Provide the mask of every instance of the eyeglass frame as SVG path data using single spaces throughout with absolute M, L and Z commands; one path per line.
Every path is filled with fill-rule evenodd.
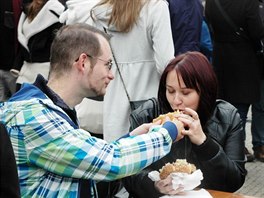
M 86 56 L 92 59 L 96 59 L 100 60 L 105 63 L 106 63 L 109 70 L 111 70 L 113 65 L 113 64 L 112 60 L 107 61 L 97 57 L 92 56 L 86 53 L 84 53 Z M 79 59 L 79 56 L 75 61 L 76 63 Z

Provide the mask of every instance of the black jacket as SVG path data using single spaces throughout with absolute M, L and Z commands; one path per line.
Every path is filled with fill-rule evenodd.
M 154 183 L 147 176 L 148 172 L 154 170 L 158 170 L 164 165 L 169 162 L 173 162 L 177 159 L 187 159 L 187 161 L 196 165 L 196 167 L 202 171 L 204 179 L 199 187 L 208 189 L 212 189 L 232 192 L 238 190 L 243 184 L 246 176 L 244 149 L 244 137 L 243 137 L 241 120 L 236 108 L 230 104 L 222 100 L 217 100 L 215 109 L 213 114 L 203 129 L 207 136 L 207 140 L 202 145 L 198 146 L 191 143 L 188 137 L 186 137 L 178 142 L 174 143 L 169 154 L 160 160 L 151 165 L 138 174 L 133 176 L 128 177 L 123 180 L 125 187 L 132 197 L 153 197 L 151 198 L 162 196 L 154 189 Z M 130 121 L 131 121 L 131 130 L 142 123 L 151 122 L 157 115 L 157 114 L 153 116 L 158 109 L 157 103 L 147 101 L 146 103 L 132 113 Z

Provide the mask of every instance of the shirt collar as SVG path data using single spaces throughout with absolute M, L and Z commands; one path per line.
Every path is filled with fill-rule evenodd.
M 77 117 L 75 109 L 72 109 L 63 101 L 64 100 L 51 89 L 47 86 L 47 82 L 49 82 L 41 75 L 39 73 L 34 83 L 32 84 L 35 85 L 37 87 L 51 99 L 55 105 L 56 105 L 63 109 L 74 122 L 78 125 Z

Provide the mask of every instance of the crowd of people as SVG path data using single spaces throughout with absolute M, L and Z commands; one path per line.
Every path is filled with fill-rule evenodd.
M 244 163 L 256 160 L 264 162 L 264 93 L 264 59 L 261 52 L 261 41 L 264 37 L 264 25 L 261 15 L 260 2 L 256 0 L 241 0 L 238 5 L 235 1 L 225 0 L 204 1 L 198 0 L 72 0 L 1 0 L 1 19 L 0 23 L 1 43 L 0 55 L 2 62 L 0 68 L 0 106 L 1 134 L 8 133 L 12 147 L 8 152 L 13 153 L 17 168 L 14 172 L 18 179 L 13 179 L 19 187 L 10 189 L 15 197 L 113 197 L 121 188 L 125 188 L 130 197 L 155 197 L 178 194 L 181 189 L 174 189 L 171 176 L 155 182 L 148 177 L 149 171 L 158 170 L 165 164 L 174 162 L 178 159 L 185 159 L 202 171 L 204 178 L 199 187 L 209 189 L 233 192 L 239 189 L 244 183 L 247 172 Z M 87 126 L 95 124 L 90 106 L 95 98 L 100 98 L 102 129 Z M 252 135 L 253 155 L 249 152 L 245 145 L 246 134 L 245 127 L 250 106 L 252 107 Z M 172 121 L 168 116 L 165 123 L 151 121 L 160 115 L 179 110 L 183 112 Z M 132 102 L 137 102 L 138 106 L 131 107 Z M 3 177 L 7 178 L 9 173 L 5 172 Z

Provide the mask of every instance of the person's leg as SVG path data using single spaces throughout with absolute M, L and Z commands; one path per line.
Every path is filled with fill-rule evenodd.
M 0 102 L 2 102 L 6 100 L 5 95 L 6 93 L 5 88 L 4 77 L 4 73 L 3 75 L 4 71 L 2 70 L 0 70 Z
M 259 102 L 252 105 L 252 123 L 251 128 L 252 138 L 252 142 L 255 158 L 259 160 L 260 161 L 264 162 L 264 80 L 262 80 L 261 85 L 261 97 Z
M 239 113 L 242 121 L 243 127 L 244 140 L 245 138 L 246 140 L 246 135 L 245 128 L 247 119 L 247 115 L 249 110 L 250 104 L 240 103 L 232 103 L 238 110 Z
M 15 87 L 16 79 L 11 75 L 9 71 L 1 70 L 0 71 L 0 101 L 2 102 L 7 100 L 15 91 Z
M 4 79 L 3 70 L 0 70 L 0 102 L 4 102 L 6 99 L 6 88 Z
M 250 104 L 240 103 L 232 103 L 238 110 L 239 113 L 242 121 L 243 128 L 244 140 L 246 140 L 246 130 L 245 132 L 246 127 L 247 115 L 249 110 Z M 254 159 L 254 155 L 250 153 L 246 147 L 245 148 L 245 153 L 247 160 L 247 162 L 252 162 Z
M 13 95 L 16 91 L 16 80 L 17 78 L 12 75 L 9 71 L 6 71 L 5 74 L 5 80 L 9 96 L 9 97 Z

